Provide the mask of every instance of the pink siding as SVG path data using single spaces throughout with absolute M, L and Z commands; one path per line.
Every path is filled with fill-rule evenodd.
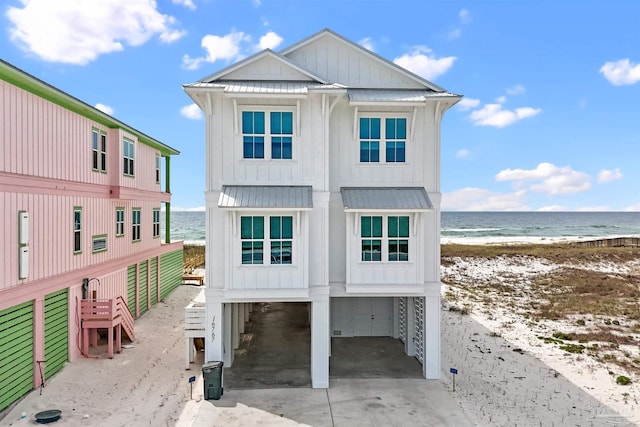
M 0 172 L 5 172 L 68 181 L 105 185 L 130 187 L 150 191 L 160 191 L 160 185 L 155 183 L 155 155 L 158 151 L 137 141 L 137 137 L 117 129 L 108 129 L 104 126 L 76 114 L 3 81 L 0 81 L 0 151 L 4 154 L 0 160 Z M 107 133 L 107 174 L 92 171 L 92 132 L 94 128 Z M 122 140 L 125 136 L 135 142 L 135 178 L 124 177 L 122 173 Z
M 0 290 L 93 265 L 128 256 L 161 246 L 161 239 L 152 237 L 153 229 L 152 217 L 154 208 L 160 208 L 160 202 L 147 201 L 115 200 L 104 198 L 92 198 L 72 195 L 64 196 L 37 194 L 0 193 L 0 240 L 5 255 L 0 260 Z M 29 274 L 27 279 L 18 280 L 18 214 L 20 210 L 28 211 L 29 215 Z M 73 206 L 82 206 L 83 223 L 82 242 L 82 254 L 73 254 Z M 141 242 L 132 242 L 132 208 L 141 208 Z M 125 211 L 125 233 L 123 237 L 115 237 L 115 215 L 116 207 L 123 207 Z M 92 253 L 92 236 L 107 234 L 107 251 Z

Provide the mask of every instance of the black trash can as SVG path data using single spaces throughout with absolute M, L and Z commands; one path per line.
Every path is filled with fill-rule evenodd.
M 204 382 L 204 396 L 205 400 L 219 400 L 223 392 L 222 387 L 222 374 L 223 362 L 221 361 L 206 362 L 202 367 L 202 370 Z

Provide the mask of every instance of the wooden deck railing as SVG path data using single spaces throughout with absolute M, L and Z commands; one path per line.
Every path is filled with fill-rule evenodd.
M 93 346 L 97 346 L 97 329 L 102 328 L 106 328 L 108 332 L 108 354 L 111 359 L 113 356 L 113 349 L 114 345 L 113 334 L 115 328 L 116 335 L 115 339 L 116 351 L 119 352 L 121 347 L 121 331 L 123 328 L 130 340 L 134 341 L 134 321 L 125 301 L 120 295 L 116 299 L 102 300 L 94 300 L 86 299 L 81 301 L 81 319 L 83 334 L 83 354 L 88 355 L 90 340 Z

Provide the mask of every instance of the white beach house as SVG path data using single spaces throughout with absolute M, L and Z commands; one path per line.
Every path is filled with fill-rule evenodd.
M 233 350 L 249 303 L 269 301 L 309 303 L 311 316 L 311 375 L 313 388 L 328 388 L 332 337 L 391 336 L 403 341 L 407 355 L 414 355 L 422 364 L 425 378 L 440 377 L 440 125 L 444 112 L 461 98 L 329 30 L 324 30 L 278 53 L 267 49 L 185 87 L 187 93 L 206 114 L 206 219 L 207 223 L 206 360 L 223 360 L 226 366 L 233 364 Z

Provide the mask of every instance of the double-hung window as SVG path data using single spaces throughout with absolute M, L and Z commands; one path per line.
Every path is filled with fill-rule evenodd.
M 141 208 L 134 208 L 132 211 L 132 242 L 136 242 L 141 240 Z
M 360 117 L 359 122 L 359 158 L 361 163 L 404 163 L 406 160 L 406 149 L 407 119 L 399 117 Z
M 160 154 L 156 154 L 155 161 L 155 180 L 157 184 L 160 184 L 161 163 L 161 158 Z
M 289 111 L 242 111 L 242 122 L 243 154 L 243 159 L 275 159 L 284 160 L 293 158 L 293 112 Z
M 116 208 L 116 237 L 120 237 L 124 235 L 125 227 L 125 212 L 124 208 Z
M 160 209 L 158 208 L 154 208 L 153 211 L 153 238 L 157 238 L 160 237 Z
M 366 262 L 386 262 L 409 261 L 409 216 L 361 216 L 360 220 L 361 252 L 361 261 Z
M 73 253 L 81 253 L 82 249 L 82 207 L 75 207 L 73 213 L 73 236 L 74 240 Z
M 123 141 L 123 174 L 127 176 L 134 176 L 134 141 L 124 138 Z
M 263 264 L 264 230 L 264 216 L 242 216 L 241 221 L 242 259 L 242 264 Z
M 241 216 L 241 225 L 242 264 L 254 264 L 287 265 L 292 264 L 293 238 L 293 216 Z M 265 222 L 269 225 L 268 233 L 265 233 Z M 268 248 L 269 252 L 265 254 L 265 248 Z
M 106 134 L 96 129 L 92 129 L 92 169 L 95 171 L 106 172 Z
M 293 235 L 292 216 L 270 216 L 271 264 L 292 264 L 292 243 Z

